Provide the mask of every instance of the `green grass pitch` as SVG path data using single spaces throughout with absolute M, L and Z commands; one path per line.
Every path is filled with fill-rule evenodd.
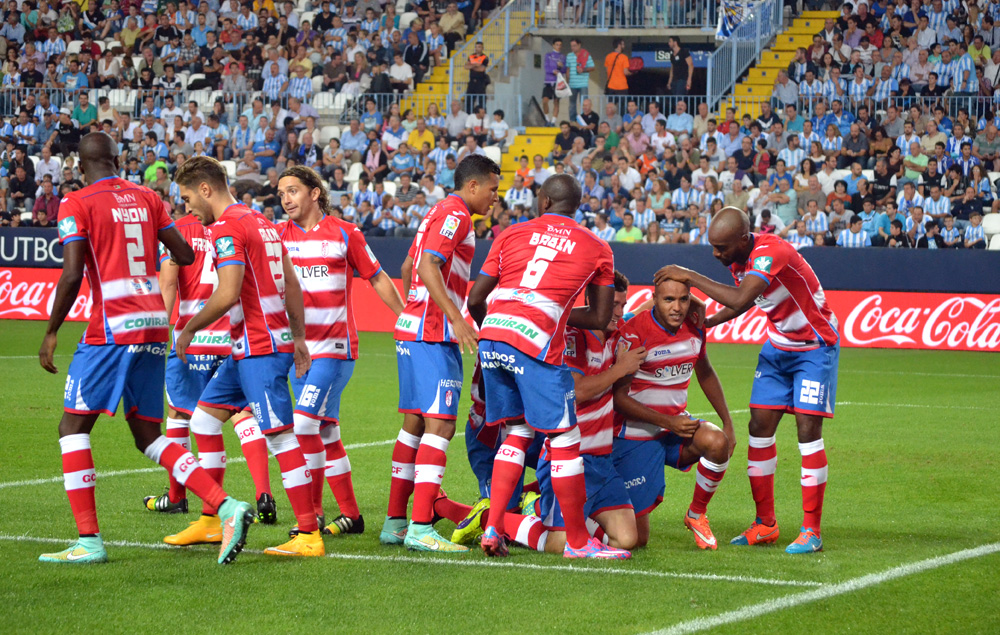
M 40 370 L 35 355 L 43 333 L 42 323 L 2 321 L 0 327 L 0 601 L 7 611 L 0 632 L 279 632 L 304 631 L 405 633 L 519 632 L 608 633 L 668 632 L 767 633 L 1000 633 L 1000 463 L 995 452 L 1000 442 L 1000 356 L 987 354 L 844 349 L 841 353 L 837 416 L 824 433 L 830 466 L 823 527 L 825 553 L 792 557 L 782 550 L 796 535 L 800 519 L 799 456 L 790 418 L 780 427 L 776 491 L 782 548 L 736 548 L 726 544 L 753 519 L 753 506 L 745 473 L 747 406 L 757 347 L 716 345 L 708 348 L 735 414 L 739 444 L 728 473 L 708 510 L 720 550 L 701 553 L 681 522 L 692 493 L 693 475 L 668 471 L 665 502 L 653 513 L 651 545 L 626 562 L 571 562 L 517 548 L 506 561 L 489 561 L 478 551 L 450 559 L 379 546 L 377 539 L 388 495 L 391 442 L 397 432 L 395 350 L 388 334 L 363 334 L 359 361 L 342 406 L 343 438 L 349 449 L 358 497 L 369 528 L 365 535 L 325 540 L 329 557 L 305 561 L 269 558 L 254 552 L 282 541 L 292 518 L 272 460 L 272 479 L 279 505 L 279 527 L 252 527 L 247 548 L 233 566 L 219 567 L 212 548 L 162 549 L 162 538 L 183 528 L 196 514 L 164 516 L 144 510 L 142 495 L 161 493 L 167 477 L 135 450 L 122 418 L 101 418 L 93 436 L 99 516 L 111 561 L 106 566 L 80 567 L 39 564 L 37 555 L 66 545 L 76 532 L 61 483 L 57 433 L 65 371 L 83 325 L 67 324 L 60 336 L 57 377 Z M 471 504 L 477 493 L 460 436 L 451 445 L 445 487 L 451 497 Z M 226 476 L 227 490 L 247 500 L 254 490 L 244 464 L 233 463 Z M 692 388 L 690 411 L 703 414 L 710 409 L 701 392 Z M 230 457 L 239 456 L 238 442 L 226 432 Z M 336 515 L 332 495 L 327 491 L 328 518 Z M 438 527 L 447 536 L 452 526 L 443 520 Z

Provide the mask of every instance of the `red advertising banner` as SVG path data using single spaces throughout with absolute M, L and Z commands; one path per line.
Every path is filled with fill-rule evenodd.
M 1000 351 L 1000 295 L 891 292 L 826 291 L 827 297 L 839 321 L 843 347 L 898 348 L 985 351 Z M 48 319 L 60 270 L 33 268 L 0 269 L 0 319 Z M 354 286 L 354 313 L 360 331 L 391 332 L 395 321 L 393 315 L 382 303 L 368 284 L 358 281 Z M 713 342 L 762 344 L 766 340 L 767 324 L 765 315 L 755 307 L 742 316 L 711 330 L 708 339 Z M 89 319 L 91 307 L 86 281 L 68 319 L 83 321 Z M 652 287 L 636 285 L 630 291 L 628 309 L 634 308 L 650 297 Z M 709 315 L 719 308 L 715 302 L 709 301 Z

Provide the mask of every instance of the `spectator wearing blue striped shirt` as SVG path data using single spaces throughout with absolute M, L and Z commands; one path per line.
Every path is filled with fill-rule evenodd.
M 904 224 L 905 228 L 905 232 L 909 235 L 911 242 L 916 243 L 916 241 L 926 233 L 926 220 L 922 206 L 914 206 L 909 210 L 910 214 L 906 219 Z
M 842 100 L 847 98 L 848 85 L 845 79 L 841 76 L 841 71 L 839 67 L 835 66 L 830 69 L 828 78 L 823 85 L 823 95 L 827 100 L 840 99 Z
M 811 199 L 807 203 L 806 210 L 801 219 L 806 224 L 806 232 L 822 244 L 824 236 L 829 229 L 829 220 L 827 214 L 819 209 L 817 201 Z
M 286 75 L 282 74 L 277 74 L 264 79 L 262 91 L 269 100 L 278 101 L 284 93 L 288 84 L 288 79 Z
M 294 74 L 288 81 L 287 93 L 290 97 L 294 97 L 302 101 L 308 101 L 313 96 L 312 83 L 311 78 L 307 76 L 305 67 L 301 65 L 295 65 Z
M 841 232 L 837 240 L 837 245 L 846 248 L 858 248 L 871 247 L 872 245 L 869 233 L 863 230 L 863 219 L 857 214 L 851 217 L 848 229 Z
M 964 176 L 969 178 L 972 168 L 975 166 L 981 166 L 981 162 L 976 157 L 972 156 L 972 144 L 966 141 L 961 144 L 960 149 L 960 154 L 954 163 L 960 167 Z
M 392 195 L 385 194 L 380 208 L 376 210 L 376 223 L 371 235 L 378 236 L 393 236 L 396 228 L 406 224 L 403 212 L 395 203 Z
M 790 232 L 786 235 L 786 240 L 792 244 L 798 249 L 815 245 L 815 238 L 807 232 L 806 222 L 802 220 L 795 221 L 794 231 Z
M 948 49 L 943 48 L 941 54 L 941 61 L 934 64 L 933 71 L 937 76 L 937 82 L 945 88 L 952 86 L 952 80 L 955 70 L 955 65 L 951 59 L 951 53 Z
M 821 146 L 824 154 L 828 159 L 833 158 L 839 162 L 839 158 L 842 150 L 843 140 L 839 133 L 838 127 L 831 123 L 827 127 L 825 136 L 821 139 Z
M 424 217 L 429 212 L 430 208 L 426 201 L 426 196 L 424 192 L 418 191 L 415 197 L 413 204 L 408 207 L 405 213 L 404 218 L 405 226 L 397 227 L 394 232 L 395 237 L 415 237 Z
M 608 215 L 602 212 L 597 214 L 595 221 L 595 226 L 590 230 L 596 235 L 603 240 L 610 242 L 615 239 L 616 231 L 612 226 L 608 224 Z
M 812 68 L 806 70 L 804 78 L 798 86 L 800 102 L 805 113 L 812 113 L 815 102 L 822 98 L 824 87 L 822 82 L 815 78 Z
M 48 31 L 48 38 L 37 45 L 37 49 L 43 54 L 46 60 L 50 59 L 53 55 L 60 59 L 66 53 L 66 43 L 58 34 L 56 27 L 51 27 Z
M 896 79 L 892 78 L 892 69 L 888 64 L 882 67 L 880 79 L 874 85 L 873 99 L 875 103 L 875 108 L 880 109 L 885 108 L 888 104 L 890 99 L 899 94 L 899 85 Z
M 972 57 L 968 52 L 968 48 L 964 41 L 958 41 L 957 46 L 958 56 L 955 65 L 954 74 L 952 78 L 952 87 L 956 97 L 973 97 L 978 91 L 978 80 L 976 76 L 975 63 Z
M 245 32 L 251 30 L 257 29 L 259 25 L 258 17 L 250 9 L 250 3 L 244 3 L 236 20 L 236 24 L 240 30 Z
M 647 207 L 647 200 L 641 197 L 634 200 L 635 207 L 632 211 L 635 225 L 645 232 L 651 223 L 655 223 L 655 213 Z
M 951 218 L 951 202 L 949 198 L 942 195 L 941 187 L 938 183 L 930 186 L 930 196 L 924 200 L 924 207 L 927 214 L 937 220 L 942 221 L 946 218 Z
M 954 159 L 958 159 L 961 155 L 961 148 L 964 143 L 972 143 L 973 140 L 966 134 L 963 124 L 957 122 L 953 124 L 952 133 L 946 144 L 946 152 Z
M 787 140 L 788 146 L 778 153 L 777 159 L 783 161 L 785 165 L 790 171 L 793 176 L 797 174 L 806 155 L 805 151 L 800 146 L 800 138 L 796 135 L 789 135 Z
M 863 67 L 859 65 L 854 70 L 854 80 L 849 84 L 848 93 L 852 104 L 856 107 L 869 98 L 874 91 L 874 86 L 871 80 L 865 77 Z
M 959 248 L 963 247 L 961 232 L 954 226 L 954 217 L 950 216 L 944 217 L 944 228 L 941 232 L 941 236 L 944 243 L 945 248 Z
M 702 216 L 699 216 L 696 222 L 695 228 L 691 229 L 686 240 L 690 244 L 709 245 L 708 238 L 708 223 L 706 217 Z

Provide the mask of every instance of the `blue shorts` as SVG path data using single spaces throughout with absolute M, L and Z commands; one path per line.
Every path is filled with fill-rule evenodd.
M 288 385 L 287 376 L 293 363 L 293 355 L 289 353 L 276 353 L 267 355 L 248 357 L 238 360 L 228 357 L 209 382 L 199 401 L 199 405 L 233 411 L 240 410 L 249 405 L 262 432 L 274 432 L 291 428 L 293 424 L 293 407 Z
M 502 443 L 497 426 L 492 429 L 482 427 L 474 428 L 470 419 L 466 426 L 465 442 L 470 466 L 478 482 L 480 498 L 489 498 L 493 464 L 496 453 Z M 525 468 L 536 469 L 546 436 L 537 434 L 527 450 L 525 460 Z M 510 499 L 512 505 L 516 507 L 519 501 L 522 490 L 524 472 Z
M 396 341 L 399 390 L 399 412 L 417 414 L 427 417 L 453 421 L 457 419 L 462 386 L 464 377 L 461 352 L 457 344 L 402 341 Z
M 574 383 L 571 373 L 566 365 L 557 366 L 540 361 L 505 343 L 488 340 L 479 340 L 479 351 L 483 383 L 485 387 L 486 420 L 490 423 L 503 423 L 524 418 L 527 424 L 536 430 L 544 432 L 566 431 L 576 426 Z
M 156 343 L 125 345 L 92 345 L 79 343 L 69 367 L 64 390 L 64 410 L 69 413 L 84 415 L 102 413 L 112 416 L 116 414 L 120 402 L 124 401 L 125 417 L 157 422 L 163 421 L 163 388 L 165 369 L 164 362 L 167 351 L 167 343 Z
M 177 357 L 175 350 L 171 349 L 167 357 L 166 374 L 165 379 L 167 403 L 172 409 L 190 416 L 193 412 L 205 388 L 215 373 L 227 358 L 227 356 L 203 355 L 187 355 L 187 365 Z
M 611 454 L 598 456 L 583 454 L 587 498 L 584 508 L 585 517 L 592 518 L 603 512 L 633 507 L 628 491 L 622 478 L 616 470 Z M 542 458 L 536 471 L 541 495 L 540 504 L 541 517 L 546 526 L 553 529 L 563 529 L 565 525 L 558 502 L 551 487 L 550 462 L 547 458 Z
M 634 507 L 636 516 L 650 513 L 662 502 L 665 486 L 664 465 L 685 472 L 691 469 L 691 465 L 682 466 L 680 463 L 684 440 L 673 433 L 669 433 L 659 438 L 650 440 L 634 440 L 615 438 L 612 455 L 615 468 L 620 475 Z
M 776 348 L 768 341 L 760 352 L 751 394 L 750 407 L 814 415 L 832 419 L 834 412 L 839 352 L 839 345 L 822 347 L 808 351 L 784 351 Z
M 295 411 L 326 423 L 338 423 L 341 396 L 353 373 L 355 361 L 347 359 L 319 358 L 313 360 L 310 368 L 306 375 L 298 379 L 293 371 L 289 373 L 289 380 L 296 398 Z

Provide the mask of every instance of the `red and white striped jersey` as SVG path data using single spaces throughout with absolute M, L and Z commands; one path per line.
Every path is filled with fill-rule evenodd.
M 810 350 L 823 346 L 832 346 L 838 342 L 838 321 L 826 301 L 823 289 L 812 268 L 791 244 L 772 234 L 752 234 L 753 248 L 746 262 L 729 265 L 738 286 L 748 274 L 758 276 L 768 283 L 766 290 L 754 302 L 768 316 L 768 334 L 771 344 L 782 351 Z
M 577 297 L 589 284 L 610 285 L 614 283 L 613 254 L 608 244 L 570 218 L 554 214 L 547 214 L 538 218 L 511 226 L 496 239 L 480 272 L 500 280 L 488 300 L 487 315 L 480 328 L 479 338 L 503 342 L 546 363 L 562 365 L 565 348 L 566 321 Z
M 354 269 L 366 281 L 382 271 L 379 262 L 368 246 L 362 233 L 356 225 L 330 216 L 324 216 L 317 225 L 307 232 L 292 220 L 278 225 L 279 234 L 293 264 L 304 295 L 306 342 L 312 358 L 356 359 L 358 355 L 358 338 L 351 297 Z
M 215 254 L 212 246 L 210 229 L 203 226 L 199 220 L 189 213 L 174 224 L 194 251 L 195 259 L 190 266 L 178 267 L 177 284 L 177 305 L 178 317 L 173 331 L 174 337 L 181 332 L 192 317 L 201 310 L 218 285 L 218 279 L 214 264 Z M 187 354 L 202 355 L 228 356 L 231 352 L 231 342 L 229 318 L 227 314 L 205 329 L 198 332 L 187 350 Z M 160 265 L 170 259 L 170 254 L 161 243 L 160 250 Z
M 231 265 L 245 265 L 245 270 L 239 299 L 228 312 L 231 325 L 232 353 L 234 359 L 284 352 L 294 352 L 294 346 L 284 303 L 285 286 L 283 256 L 287 252 L 274 225 L 263 216 L 242 204 L 233 204 L 228 207 L 212 227 L 212 235 L 217 269 Z
M 169 213 L 160 197 L 149 189 L 113 176 L 104 178 L 61 199 L 58 216 L 58 228 L 62 245 L 81 240 L 86 241 L 85 271 L 91 290 L 93 306 L 90 322 L 82 338 L 83 343 L 94 345 L 167 342 L 169 323 L 156 275 L 158 248 L 158 233 L 173 226 Z
M 646 310 L 620 326 L 617 347 L 629 349 L 639 346 L 646 347 L 647 356 L 632 380 L 629 395 L 637 401 L 655 411 L 667 415 L 681 415 L 687 410 L 688 387 L 694 372 L 695 363 L 705 355 L 705 334 L 685 321 L 676 333 L 672 333 L 656 319 L 652 310 Z M 636 440 L 654 439 L 667 434 L 666 430 L 652 424 L 629 420 L 616 415 L 616 429 L 619 437 Z
M 400 341 L 457 342 L 451 325 L 441 309 L 433 301 L 417 272 L 420 260 L 428 255 L 435 255 L 445 262 L 441 270 L 450 299 L 461 309 L 466 302 L 471 263 L 475 250 L 475 236 L 472 230 L 470 214 L 465 203 L 459 196 L 452 194 L 435 205 L 423 219 L 408 254 L 413 258 L 412 279 L 405 306 L 396 323 L 394 334 L 395 339 Z
M 610 454 L 612 450 L 614 422 L 613 395 L 611 387 L 586 402 L 576 402 L 576 415 L 581 434 L 580 449 L 581 454 L 600 455 Z M 602 341 L 594 332 L 567 326 L 565 337 L 566 341 L 564 360 L 571 371 L 586 376 L 597 375 L 609 369 L 614 364 L 614 336 Z

